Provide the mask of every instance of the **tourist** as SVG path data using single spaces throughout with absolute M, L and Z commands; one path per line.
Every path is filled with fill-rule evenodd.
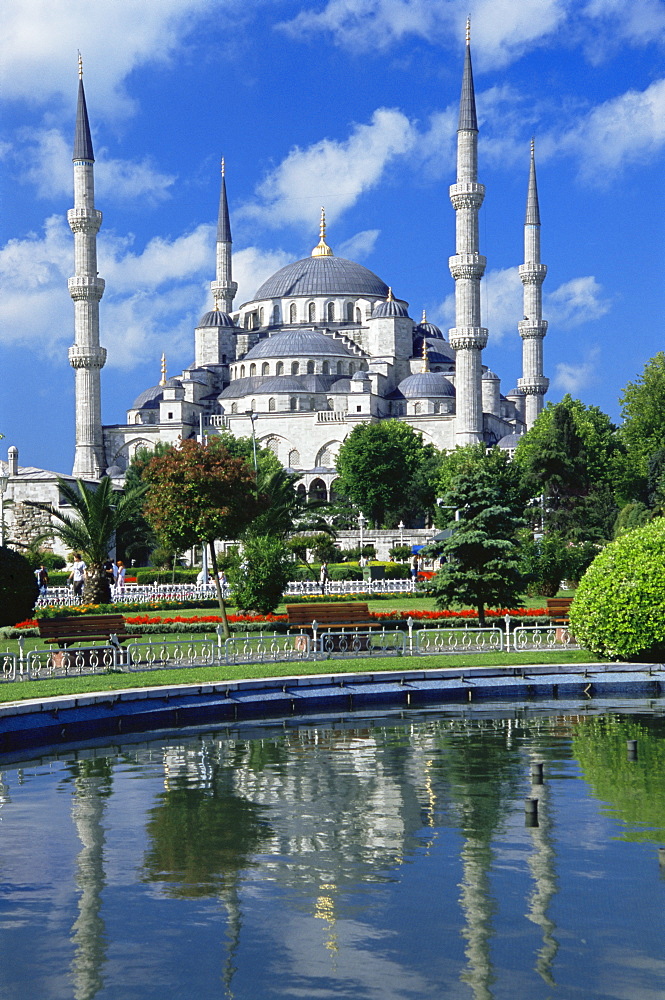
M 37 580 L 40 596 L 46 596 L 49 579 L 48 572 L 42 563 L 35 572 L 35 576 Z
M 87 568 L 86 564 L 82 559 L 80 553 L 74 553 L 74 560 L 71 571 L 67 580 L 72 582 L 74 595 L 80 598 L 82 595 L 85 579 L 86 570 Z
M 116 597 L 122 595 L 125 583 L 126 569 L 122 560 L 117 560 L 114 571 L 115 577 L 115 583 Z
M 319 581 L 321 589 L 321 593 L 324 594 L 326 593 L 328 583 L 330 580 L 330 575 L 328 569 L 327 563 L 323 562 L 320 568 L 320 572 Z

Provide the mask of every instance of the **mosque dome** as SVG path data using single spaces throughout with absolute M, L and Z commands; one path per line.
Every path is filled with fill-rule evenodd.
M 482 380 L 487 380 L 500 381 L 499 377 L 492 370 L 488 369 L 482 374 Z
M 352 354 L 341 341 L 325 334 L 310 330 L 287 330 L 263 339 L 247 352 L 242 361 L 261 359 L 271 359 L 281 357 L 314 357 L 319 356 L 328 357 L 332 355 L 348 357 Z
M 323 256 L 311 256 L 285 266 L 264 282 L 254 296 L 254 300 L 317 295 L 358 295 L 387 297 L 389 287 L 374 273 L 358 263 L 330 255 Z
M 414 334 L 416 336 L 440 339 L 444 339 L 444 336 L 440 328 L 434 324 L 426 320 L 424 320 L 414 328 Z
M 431 337 L 429 336 L 425 338 L 427 345 L 427 355 L 430 366 L 437 365 L 454 365 L 456 358 L 455 352 L 446 340 L 441 337 Z M 414 337 L 413 355 L 417 357 L 422 356 L 423 350 L 423 338 L 422 337 Z
M 497 443 L 498 447 L 503 450 L 512 450 L 516 448 L 523 436 L 523 434 L 516 432 L 514 432 L 501 438 Z
M 408 308 L 406 303 L 402 301 L 394 299 L 389 289 L 389 296 L 387 300 L 375 304 L 371 318 L 390 317 L 408 317 Z
M 406 398 L 450 397 L 455 395 L 455 390 L 451 382 L 443 374 L 436 372 L 421 372 L 409 376 L 400 382 L 398 388 L 400 393 Z
M 156 385 L 143 391 L 134 401 L 131 408 L 134 409 L 157 408 L 163 397 L 163 385 Z
M 198 325 L 199 328 L 206 327 L 231 327 L 235 328 L 235 324 L 229 315 L 221 310 L 215 309 L 204 314 L 201 318 Z

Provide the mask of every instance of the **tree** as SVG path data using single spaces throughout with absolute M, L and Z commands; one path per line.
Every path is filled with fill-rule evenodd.
M 254 472 L 244 459 L 233 457 L 220 439 L 212 438 L 206 446 L 193 440 L 182 441 L 180 446 L 152 459 L 144 473 L 149 487 L 143 510 L 147 520 L 174 548 L 182 550 L 195 544 L 208 545 L 225 635 L 230 635 L 219 577 L 215 548 L 215 540 L 240 538 L 254 518 L 265 509 L 265 501 L 257 492 Z
M 339 478 L 336 485 L 339 492 L 350 498 L 375 525 L 382 526 L 388 522 L 393 526 L 399 519 L 399 513 L 404 507 L 404 498 L 408 495 L 423 458 L 422 437 L 407 424 L 394 418 L 371 424 L 358 424 L 341 446 L 336 463 Z
M 648 524 L 626 533 L 607 545 L 597 556 L 580 582 L 570 612 L 571 629 L 580 643 L 595 654 L 615 659 L 637 660 L 654 658 L 661 661 L 665 651 L 665 518 L 657 518 Z
M 519 443 L 515 453 L 515 463 L 522 471 L 525 486 L 531 497 L 544 496 L 544 528 L 559 532 L 568 540 L 605 540 L 611 537 L 618 508 L 615 498 L 625 474 L 624 450 L 614 426 L 606 415 L 596 407 L 588 407 L 566 395 L 560 403 L 547 405 L 538 417 L 534 425 Z
M 620 429 L 620 435 L 626 446 L 632 467 L 641 480 L 645 481 L 648 475 L 648 465 L 650 457 L 665 446 L 665 352 L 660 352 L 646 364 L 642 377 L 633 382 L 628 383 L 621 398 L 623 424 Z M 643 499 L 645 497 L 636 495 L 627 499 Z
M 139 565 L 146 565 L 157 549 L 165 550 L 159 539 L 140 509 L 136 513 L 134 517 L 119 530 L 116 541 L 116 550 L 128 563 L 133 560 Z M 153 448 L 144 447 L 139 448 L 130 462 L 125 475 L 125 489 L 129 491 L 144 484 L 144 474 L 152 458 L 166 453 L 174 446 L 165 442 L 156 442 Z M 169 567 L 173 564 L 174 553 L 170 551 Z M 154 565 L 159 564 L 153 557 Z
M 0 626 L 14 625 L 29 618 L 32 614 L 34 607 L 39 595 L 39 591 L 35 575 L 26 558 L 8 547 L 0 547 Z
M 52 532 L 73 552 L 81 552 L 87 565 L 83 594 L 84 602 L 93 604 L 108 603 L 111 598 L 109 582 L 104 569 L 116 532 L 135 516 L 140 507 L 145 490 L 144 486 L 137 486 L 123 491 L 115 490 L 110 478 L 104 477 L 95 485 L 87 485 L 79 478 L 73 483 L 59 477 L 57 481 L 61 497 L 74 512 L 73 516 L 51 505 L 31 504 L 49 511 L 55 522 Z
M 442 509 L 447 509 L 451 535 L 429 548 L 447 560 L 431 580 L 428 590 L 436 599 L 437 606 L 444 607 L 452 603 L 469 604 L 477 609 L 480 627 L 485 625 L 485 607 L 490 606 L 512 606 L 519 600 L 522 583 L 519 567 L 518 529 L 524 524 L 518 472 L 504 453 L 495 448 L 485 457 L 483 445 L 459 449 L 453 460 L 458 469 L 447 479 L 447 486 L 441 498 Z
M 244 538 L 242 557 L 237 555 L 228 573 L 230 583 L 235 602 L 239 609 L 267 614 L 274 612 L 280 601 L 289 578 L 289 552 L 282 539 L 271 535 L 257 535 L 253 534 Z

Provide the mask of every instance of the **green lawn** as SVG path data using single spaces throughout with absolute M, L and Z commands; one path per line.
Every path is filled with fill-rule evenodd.
M 597 662 L 598 658 L 585 651 L 558 651 L 537 653 L 493 653 L 436 655 L 430 656 L 365 658 L 344 660 L 336 659 L 291 663 L 226 665 L 150 671 L 121 674 L 117 673 L 46 680 L 8 682 L 0 686 L 0 702 L 130 688 L 193 683 L 206 683 L 249 678 L 263 678 L 319 674 L 392 671 L 397 670 L 418 670 L 480 666 L 499 666 L 510 667 L 518 665 L 586 663 Z

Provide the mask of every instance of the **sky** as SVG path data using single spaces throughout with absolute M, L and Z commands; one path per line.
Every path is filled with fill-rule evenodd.
M 73 273 L 73 238 L 65 214 L 73 206 L 72 157 L 80 49 L 95 156 L 96 207 L 104 214 L 98 241 L 99 272 L 107 284 L 100 306 L 100 341 L 109 354 L 101 376 L 103 423 L 121 423 L 137 394 L 159 381 L 162 352 L 171 376 L 193 361 L 193 329 L 210 307 L 221 156 L 225 159 L 239 306 L 280 266 L 309 255 L 318 238 L 320 206 L 326 207 L 328 242 L 336 255 L 359 261 L 381 277 L 419 320 L 423 309 L 445 332 L 454 325 L 454 284 L 447 265 L 454 248 L 455 220 L 447 189 L 455 180 L 455 146 L 466 20 L 469 14 L 479 130 L 479 179 L 487 188 L 480 219 L 480 249 L 488 261 L 480 303 L 490 340 L 483 356 L 508 393 L 521 373 L 522 286 L 519 282 L 530 140 L 535 144 L 542 227 L 542 260 L 549 268 L 543 291 L 545 374 L 552 380 L 546 400 L 557 401 L 567 392 L 621 421 L 620 393 L 664 345 L 665 289 L 665 2 L 659 0 L 265 0 L 12 0 L 4 6 L 0 56 L 0 380 L 0 456 L 15 444 L 20 464 L 70 474 L 74 455 L 74 374 L 66 356 L 75 334 L 67 280 Z

